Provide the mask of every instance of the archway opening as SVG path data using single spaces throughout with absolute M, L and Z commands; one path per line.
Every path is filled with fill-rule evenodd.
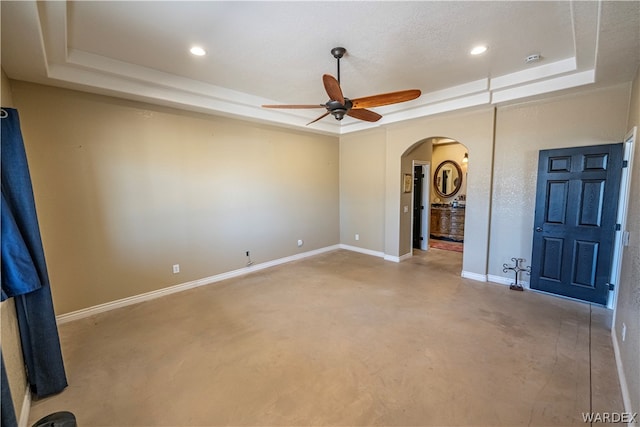
M 467 170 L 469 155 L 467 147 L 458 141 L 447 137 L 429 137 L 415 143 L 402 154 L 401 162 L 404 179 L 412 185 L 404 184 L 401 199 L 401 219 L 400 226 L 401 246 L 407 249 L 404 253 L 411 253 L 415 250 L 425 251 L 432 247 L 462 253 L 464 246 L 464 228 L 466 212 L 467 180 Z

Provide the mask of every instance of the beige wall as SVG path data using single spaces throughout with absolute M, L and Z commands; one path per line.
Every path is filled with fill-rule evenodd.
M 628 410 L 640 413 L 640 196 L 640 153 L 638 149 L 639 142 L 637 133 L 635 144 L 635 154 L 632 166 L 632 174 L 630 191 L 631 195 L 628 208 L 626 229 L 630 232 L 629 246 L 624 249 L 617 303 L 614 332 L 618 347 L 628 391 Z M 631 130 L 634 126 L 640 128 L 640 67 L 633 82 L 630 107 L 626 129 Z M 626 337 L 624 342 L 622 339 L 622 333 L 623 323 L 626 327 Z
M 538 157 L 539 150 L 615 143 L 621 141 L 625 135 L 629 87 L 625 84 L 609 88 L 586 91 L 578 94 L 556 97 L 540 101 L 499 108 L 497 113 L 493 187 L 493 200 L 491 210 L 491 232 L 489 262 L 489 275 L 508 277 L 502 270 L 503 263 L 509 263 L 513 256 L 527 259 L 526 265 L 530 265 L 531 258 Z
M 386 132 L 379 128 L 373 130 L 345 135 L 340 138 L 340 242 L 349 245 L 382 254 L 384 250 L 384 217 L 385 191 L 384 174 L 386 150 L 385 144 Z M 355 240 L 355 234 L 359 234 L 359 241 Z
M 339 147 L 337 138 L 287 130 L 224 118 L 203 115 L 22 82 L 13 82 L 13 97 L 19 109 L 57 315 L 243 268 L 246 264 L 245 251 L 249 250 L 254 263 L 262 263 L 339 243 L 339 202 L 338 165 Z M 172 275 L 172 264 L 180 264 L 181 273 Z M 304 239 L 304 247 L 297 247 L 297 239 Z
M 8 299 L 0 304 L 0 323 L 1 327 L 0 342 L 8 380 L 12 395 L 13 404 L 18 419 L 22 410 L 23 400 L 28 387 L 25 372 L 16 313 L 14 299 Z M 0 87 L 1 91 L 0 98 L 2 107 L 14 107 L 13 98 L 10 84 L 4 70 L 0 70 L 1 78 Z

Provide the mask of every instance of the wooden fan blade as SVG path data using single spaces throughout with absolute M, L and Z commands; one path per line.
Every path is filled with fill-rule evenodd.
M 328 110 L 327 112 L 320 116 L 314 120 L 308 123 L 307 122 L 307 126 L 313 123 L 314 123 L 330 114 L 330 113 Z
M 351 100 L 352 102 L 352 109 L 359 109 L 375 107 L 387 105 L 409 101 L 417 98 L 421 95 L 421 91 L 416 89 L 407 90 L 359 98 Z
M 370 110 L 364 109 L 358 109 L 356 110 L 352 109 L 347 112 L 347 115 L 358 119 L 370 122 L 375 122 L 379 120 L 383 116 Z
M 326 91 L 328 95 L 331 100 L 337 101 L 344 106 L 345 101 L 339 82 L 332 76 L 324 73 L 323 78 L 323 83 Z
M 317 104 L 313 105 L 262 105 L 263 108 L 271 108 L 290 109 L 303 109 L 322 108 L 326 108 L 325 105 L 321 104 Z

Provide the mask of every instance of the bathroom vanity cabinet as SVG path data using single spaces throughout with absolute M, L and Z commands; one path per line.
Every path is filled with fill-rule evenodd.
M 432 207 L 431 209 L 430 234 L 432 238 L 450 239 L 456 241 L 463 241 L 464 237 L 465 207 L 456 207 L 446 206 L 444 207 Z

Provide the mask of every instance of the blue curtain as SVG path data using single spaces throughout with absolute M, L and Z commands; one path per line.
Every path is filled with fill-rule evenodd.
M 45 259 L 40 234 L 28 165 L 20 127 L 18 112 L 14 109 L 2 108 L 1 129 L 1 191 L 2 195 L 1 216 L 2 251 L 1 255 L 2 271 L 2 299 L 14 296 L 28 381 L 32 392 L 39 398 L 62 391 L 67 385 Z M 2 405 L 5 404 L 3 383 Z
M 0 351 L 1 371 L 1 394 L 0 417 L 0 424 L 4 427 L 17 427 L 17 420 L 6 374 L 4 362 Z

